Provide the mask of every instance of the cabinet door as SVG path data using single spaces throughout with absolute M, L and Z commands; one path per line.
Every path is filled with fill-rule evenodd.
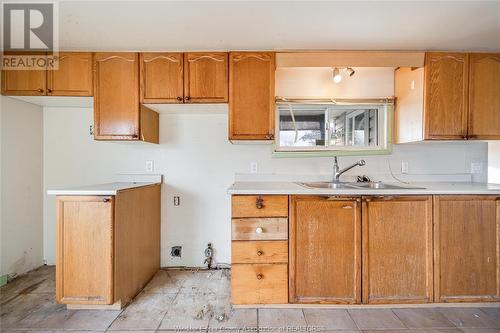
M 183 91 L 183 53 L 141 53 L 140 57 L 141 95 L 141 103 L 182 103 L 184 94 Z
M 500 139 L 500 54 L 475 53 L 469 55 L 470 66 L 469 97 L 469 137 L 475 139 Z
M 57 198 L 58 210 L 57 247 L 56 282 L 56 298 L 58 302 L 68 304 L 113 304 L 113 212 L 114 202 L 113 197 L 85 196 L 61 196 Z
M 421 303 L 432 302 L 433 296 L 432 224 L 432 196 L 410 196 L 408 197 L 396 197 L 364 198 L 363 205 L 363 283 L 363 303 Z
M 94 138 L 97 140 L 137 140 L 139 137 L 139 120 L 140 116 L 139 103 L 139 79 L 138 74 L 139 70 L 138 53 L 95 53 L 94 60 L 94 78 L 95 82 L 94 97 Z
M 57 70 L 49 70 L 47 73 L 47 95 L 60 96 L 92 96 L 93 94 L 92 53 L 66 52 L 61 52 L 59 55 L 59 62 Z
M 229 140 L 272 140 L 274 136 L 275 62 L 275 53 L 234 52 L 230 54 L 230 61 L 229 116 Z
M 228 57 L 227 53 L 186 53 L 184 56 L 184 65 L 185 69 L 184 82 L 184 89 L 185 95 L 183 100 L 187 103 L 224 103 L 228 101 Z
M 498 196 L 434 196 L 434 213 L 435 235 L 434 240 L 435 262 L 435 302 L 453 302 L 496 301 L 500 300 L 500 264 L 499 260 L 500 220 L 500 200 Z
M 331 199 L 327 197 L 307 196 L 294 196 L 291 200 L 290 233 L 290 268 L 289 272 L 290 280 L 290 291 L 289 300 L 293 303 L 359 303 L 361 295 L 361 211 L 360 198 Z
M 47 70 L 2 70 L 1 91 L 2 95 L 21 96 L 42 96 L 46 95 L 46 78 Z M 22 53 L 18 56 L 43 56 L 43 54 L 34 54 Z M 10 55 L 18 55 L 16 54 L 7 54 Z
M 427 53 L 425 63 L 425 112 L 424 116 L 425 120 L 425 139 L 465 139 L 467 134 L 467 110 L 468 88 L 468 56 L 464 53 Z

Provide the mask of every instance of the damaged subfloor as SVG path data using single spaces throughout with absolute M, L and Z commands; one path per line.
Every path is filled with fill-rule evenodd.
M 230 302 L 230 270 L 207 271 L 183 270 L 161 270 L 135 299 L 121 311 L 99 310 L 66 310 L 66 306 L 55 303 L 55 270 L 53 266 L 44 266 L 17 279 L 0 289 L 0 300 L 1 308 L 0 327 L 3 332 L 18 331 L 31 331 L 46 332 L 66 330 L 71 331 L 99 332 L 124 331 L 149 332 L 165 330 L 242 331 L 281 332 L 285 331 L 296 332 L 326 331 L 353 332 L 445 332 L 487 333 L 500 332 L 500 307 L 472 308 L 465 307 L 453 308 L 337 309 L 232 309 Z

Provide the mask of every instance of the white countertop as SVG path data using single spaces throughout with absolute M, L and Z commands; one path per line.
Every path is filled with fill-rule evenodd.
M 100 184 L 95 185 L 76 187 L 64 189 L 52 189 L 47 191 L 47 195 L 116 195 L 120 191 L 140 187 L 157 184 L 160 183 L 152 182 L 116 182 L 112 183 Z
M 338 189 L 315 189 L 307 188 L 296 183 L 292 182 L 262 181 L 236 181 L 228 190 L 228 194 L 240 194 L 253 195 L 263 194 L 288 195 L 292 194 L 313 195 L 411 195 L 455 194 L 491 194 L 493 195 L 500 194 L 500 184 L 471 183 L 469 182 L 415 182 L 407 184 L 397 183 L 385 183 L 399 186 L 408 187 L 408 189 L 356 189 L 352 188 Z M 411 187 L 421 187 L 419 188 L 410 188 Z

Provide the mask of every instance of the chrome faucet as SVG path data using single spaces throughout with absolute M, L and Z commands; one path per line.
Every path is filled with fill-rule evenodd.
M 362 166 L 366 164 L 365 160 L 360 160 L 352 165 L 341 169 L 340 168 L 338 164 L 338 160 L 336 156 L 334 157 L 333 176 L 333 182 L 337 182 L 336 183 L 340 182 L 339 177 L 344 173 L 353 168 L 357 166 Z

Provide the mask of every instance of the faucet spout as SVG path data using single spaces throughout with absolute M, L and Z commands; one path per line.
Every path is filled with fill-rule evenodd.
M 339 182 L 340 180 L 339 181 L 340 176 L 349 170 L 357 166 L 362 166 L 366 164 L 365 160 L 360 160 L 357 162 L 353 164 L 342 169 L 341 170 L 338 164 L 338 160 L 337 157 L 334 157 L 333 176 L 333 181 L 335 182 Z

